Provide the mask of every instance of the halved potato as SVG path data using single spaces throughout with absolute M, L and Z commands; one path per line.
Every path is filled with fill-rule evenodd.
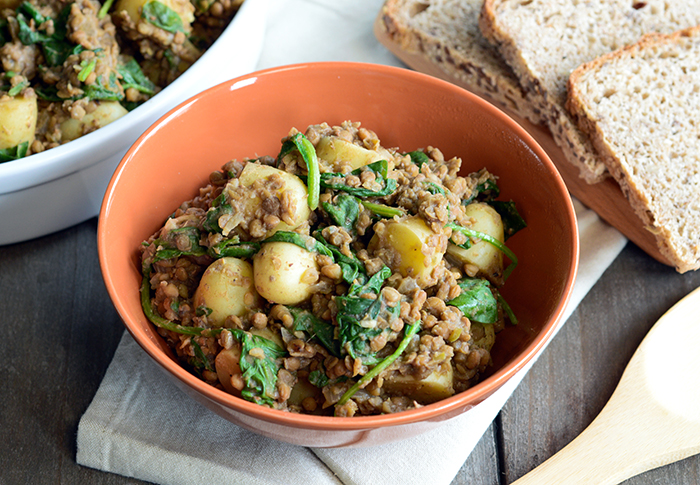
M 253 276 L 253 267 L 246 261 L 231 257 L 224 257 L 213 262 L 205 271 L 195 292 L 193 302 L 195 309 L 202 307 L 211 310 L 207 318 L 210 324 L 217 327 L 222 326 L 227 316 L 241 316 L 250 309 L 258 307 L 261 301 L 255 287 Z
M 329 163 L 333 169 L 337 171 L 341 165 L 349 165 L 353 170 L 388 157 L 373 150 L 369 150 L 365 148 L 340 138 L 334 137 L 326 136 L 321 138 L 316 147 L 316 151 L 317 157 Z
M 440 364 L 438 368 L 426 377 L 422 379 L 417 379 L 411 375 L 403 375 L 396 372 L 391 373 L 384 378 L 383 389 L 392 394 L 407 396 L 423 404 L 429 404 L 446 398 L 452 396 L 455 392 L 453 386 L 453 370 L 450 361 L 446 360 Z
M 444 253 L 443 235 L 434 233 L 421 217 L 411 216 L 400 219 L 393 219 L 385 222 L 385 230 L 380 234 L 375 234 L 369 244 L 368 249 L 383 260 L 394 271 L 398 271 L 405 277 L 413 277 L 421 288 L 434 284 L 432 276 L 433 271 L 441 261 Z
M 236 341 L 230 349 L 225 349 L 220 351 L 215 359 L 215 367 L 218 379 L 227 392 L 240 397 L 241 393 L 232 383 L 232 377 L 237 378 L 238 380 L 242 379 L 242 374 L 240 366 L 241 348 L 240 343 Z
M 261 209 L 264 202 L 258 192 L 252 189 L 242 193 L 240 187 L 252 188 L 256 181 L 275 178 L 276 182 L 272 191 L 273 195 L 287 208 L 287 223 L 283 219 L 273 228 L 267 231 L 264 237 L 269 237 L 278 231 L 291 231 L 307 221 L 311 213 L 308 203 L 308 190 L 303 181 L 294 175 L 282 170 L 269 166 L 251 162 L 246 164 L 238 178 L 233 184 L 229 183 L 227 190 L 231 198 L 237 200 L 239 216 L 231 220 L 227 227 L 223 227 L 225 236 L 244 220 L 254 219 L 257 211 Z
M 501 275 L 503 271 L 503 253 L 497 248 L 488 242 L 480 241 L 467 250 L 451 243 L 447 247 L 448 255 L 460 262 L 476 266 L 480 275 L 491 277 Z M 484 233 L 502 242 L 504 241 L 504 228 L 500 215 L 490 205 L 483 203 L 473 203 L 465 207 L 465 213 L 475 221 L 469 228 Z
M 0 101 L 0 149 L 12 148 L 22 143 L 27 142 L 31 145 L 34 140 L 36 128 L 38 110 L 36 97 L 24 97 L 22 96 L 10 97 L 9 96 Z
M 87 132 L 103 127 L 129 113 L 118 101 L 102 101 L 95 110 L 87 114 L 80 120 L 76 119 L 70 118 L 62 122 L 59 127 L 61 132 L 63 141 L 70 141 L 78 138 Z

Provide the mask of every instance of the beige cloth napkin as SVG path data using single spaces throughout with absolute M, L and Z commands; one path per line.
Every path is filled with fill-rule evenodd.
M 168 380 L 126 331 L 101 385 L 78 427 L 76 462 L 82 465 L 160 484 L 238 483 L 253 484 L 355 484 L 359 485 L 406 484 L 450 484 L 474 447 L 529 368 L 524 369 L 496 393 L 468 413 L 449 421 L 436 430 L 401 442 L 371 448 L 349 449 L 311 449 L 287 444 L 259 436 L 235 426 L 187 397 Z M 269 4 L 265 41 L 257 69 L 300 62 L 337 60 L 368 62 L 401 66 L 400 62 L 377 42 L 372 33 L 372 23 L 383 0 L 268 0 Z M 576 203 L 581 242 L 580 270 L 565 320 L 625 245 L 626 240 L 619 232 L 602 222 L 595 213 Z

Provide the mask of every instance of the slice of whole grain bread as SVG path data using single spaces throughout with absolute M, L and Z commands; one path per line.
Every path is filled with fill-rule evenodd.
M 570 161 L 579 167 L 582 176 L 590 183 L 600 181 L 606 174 L 605 166 L 587 136 L 581 132 L 565 108 L 567 81 L 572 71 L 580 65 L 628 44 L 635 43 L 644 33 L 657 32 L 670 33 L 677 30 L 700 24 L 700 0 L 690 0 L 675 2 L 659 0 L 485 0 L 480 14 L 479 25 L 483 34 L 499 51 L 518 77 L 523 88 L 538 93 L 528 98 L 534 103 L 540 103 L 539 108 L 557 143 Z
M 478 26 L 478 20 L 483 0 L 386 0 L 380 14 L 380 26 L 385 34 L 404 51 L 420 55 L 473 92 L 487 98 L 536 124 L 542 124 L 542 118 L 535 109 L 510 68 L 491 44 L 484 39 Z
M 569 94 L 567 104 L 582 130 L 588 133 L 610 171 L 649 230 L 655 234 L 660 251 L 682 272 L 700 268 L 700 25 L 668 35 L 650 34 L 643 37 L 639 42 L 611 53 L 578 67 L 572 74 L 568 83 Z

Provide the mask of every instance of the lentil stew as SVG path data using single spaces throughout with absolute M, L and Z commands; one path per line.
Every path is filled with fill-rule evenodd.
M 278 155 L 231 161 L 211 174 L 209 183 L 193 198 L 184 202 L 141 247 L 143 279 L 141 293 L 143 310 L 184 366 L 211 385 L 252 402 L 291 412 L 347 416 L 393 413 L 439 401 L 473 386 L 491 362 L 491 348 L 507 320 L 516 325 L 517 319 L 498 291 L 516 266 L 517 258 L 503 243 L 525 225 L 511 201 L 500 201 L 496 176 L 483 168 L 460 177 L 461 158 L 446 159 L 439 149 L 431 146 L 408 153 L 382 146 L 377 134 L 355 122 L 346 121 L 339 126 L 311 125 L 303 133 L 294 128 L 284 137 Z
M 9 0 L 2 3 L 0 14 L 0 60 L 2 67 L 0 80 L 0 163 L 17 159 L 52 148 L 94 131 L 123 116 L 161 91 L 194 63 L 215 41 L 230 22 L 243 0 L 105 0 L 103 4 L 95 0 Z

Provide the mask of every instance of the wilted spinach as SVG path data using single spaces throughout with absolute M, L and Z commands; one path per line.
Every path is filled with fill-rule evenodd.
M 225 193 L 223 192 L 213 200 L 211 206 L 207 211 L 205 218 L 202 224 L 203 229 L 209 232 L 221 233 L 223 229 L 219 225 L 219 220 L 221 216 L 228 214 L 232 214 L 233 210 L 230 204 L 227 203 L 227 199 Z
M 277 164 L 279 165 L 284 157 L 296 150 L 301 156 L 306 166 L 307 170 L 306 183 L 308 192 L 307 203 L 310 209 L 314 210 L 318 207 L 320 190 L 320 177 L 321 177 L 318 159 L 313 144 L 301 133 L 297 133 L 283 143 L 277 158 Z
M 412 162 L 420 168 L 426 163 L 429 163 L 431 160 L 427 154 L 420 150 L 416 150 L 408 153 L 410 157 Z
M 311 338 L 317 339 L 331 354 L 337 357 L 341 357 L 341 352 L 338 340 L 334 336 L 335 328 L 331 323 L 316 317 L 311 312 L 293 307 L 288 307 L 293 319 L 293 328 L 294 332 L 301 331 L 307 334 Z
M 29 143 L 25 141 L 19 144 L 14 147 L 4 149 L 0 149 L 0 163 L 10 161 L 16 160 L 22 158 L 26 156 L 28 149 Z
M 484 324 L 492 324 L 496 322 L 498 318 L 498 306 L 497 301 L 492 292 L 488 280 L 475 278 L 465 278 L 457 282 L 462 291 L 458 297 L 446 302 L 447 304 L 457 307 L 468 319 Z
M 144 75 L 137 61 L 133 57 L 129 61 L 117 68 L 118 72 L 122 77 L 121 83 L 124 90 L 129 88 L 133 88 L 143 93 L 151 95 L 155 93 L 155 86 L 153 82 Z
M 162 260 L 170 259 L 182 256 L 203 256 L 208 250 L 199 244 L 200 236 L 200 231 L 195 227 L 189 226 L 173 229 L 170 233 L 177 237 L 186 237 L 189 243 L 189 250 L 181 250 L 174 246 L 168 241 L 160 238 L 155 240 L 154 243 L 158 249 L 155 253 L 153 257 L 152 263 Z
M 47 64 L 52 67 L 62 65 L 70 54 L 79 54 L 84 48 L 69 41 L 66 37 L 67 31 L 67 22 L 71 8 L 70 3 L 60 11 L 56 19 L 43 16 L 33 5 L 25 1 L 16 8 L 16 15 L 18 26 L 18 38 L 25 45 L 39 44 Z M 33 20 L 36 27 L 53 19 L 54 32 L 50 35 L 45 32 L 32 29 L 30 20 Z
M 259 251 L 260 247 L 260 243 L 252 242 L 240 242 L 239 238 L 236 236 L 230 239 L 227 239 L 208 248 L 207 252 L 211 257 L 216 259 L 224 257 L 249 258 Z
M 385 305 L 383 296 L 380 291 L 384 282 L 391 274 L 391 270 L 385 266 L 364 284 L 353 284 L 349 289 L 346 295 L 335 297 L 337 312 L 336 318 L 339 329 L 339 336 L 341 348 L 347 351 L 352 358 L 360 358 L 364 365 L 374 365 L 380 361 L 375 352 L 371 350 L 370 345 L 371 340 L 383 332 L 390 330 L 380 328 L 374 325 L 382 310 L 386 308 L 385 319 L 398 318 L 400 306 L 389 307 Z M 362 298 L 366 294 L 374 294 L 375 298 Z
M 338 195 L 330 202 L 323 202 L 321 205 L 331 219 L 337 226 L 342 227 L 351 233 L 355 231 L 355 225 L 358 219 L 361 210 L 359 200 L 352 196 L 344 193 Z
M 277 379 L 277 374 L 281 367 L 277 360 L 286 355 L 286 351 L 272 341 L 263 337 L 246 332 L 240 329 L 230 329 L 231 334 L 241 343 L 241 357 L 239 363 L 242 373 L 244 384 L 242 391 L 243 398 L 254 403 L 269 405 L 273 405 Z M 251 356 L 252 349 L 258 349 L 255 354 Z M 264 352 L 262 356 L 258 355 L 260 350 Z
M 493 200 L 488 202 L 500 215 L 504 226 L 504 235 L 506 240 L 520 230 L 526 228 L 527 224 L 517 210 L 514 201 L 499 201 Z
M 141 15 L 146 21 L 157 27 L 169 32 L 174 33 L 181 32 L 186 33 L 182 20 L 178 14 L 172 9 L 166 5 L 156 0 L 151 0 L 144 4 L 142 8 Z
M 320 177 L 320 183 L 322 187 L 329 188 L 333 190 L 340 191 L 359 197 L 383 197 L 391 194 L 397 189 L 397 181 L 388 177 L 388 162 L 385 160 L 380 160 L 354 170 L 348 174 L 334 173 L 323 173 Z M 347 185 L 343 182 L 336 182 L 336 180 L 346 179 L 348 175 L 359 176 L 365 170 L 372 171 L 375 175 L 375 180 L 382 188 L 378 190 L 373 190 L 362 187 L 352 187 Z
M 360 388 L 364 386 L 386 369 L 405 351 L 412 339 L 421 329 L 421 322 L 417 321 L 404 327 L 404 336 L 394 352 L 382 360 L 374 367 L 363 376 L 341 396 L 336 405 L 342 405 L 348 401 Z

